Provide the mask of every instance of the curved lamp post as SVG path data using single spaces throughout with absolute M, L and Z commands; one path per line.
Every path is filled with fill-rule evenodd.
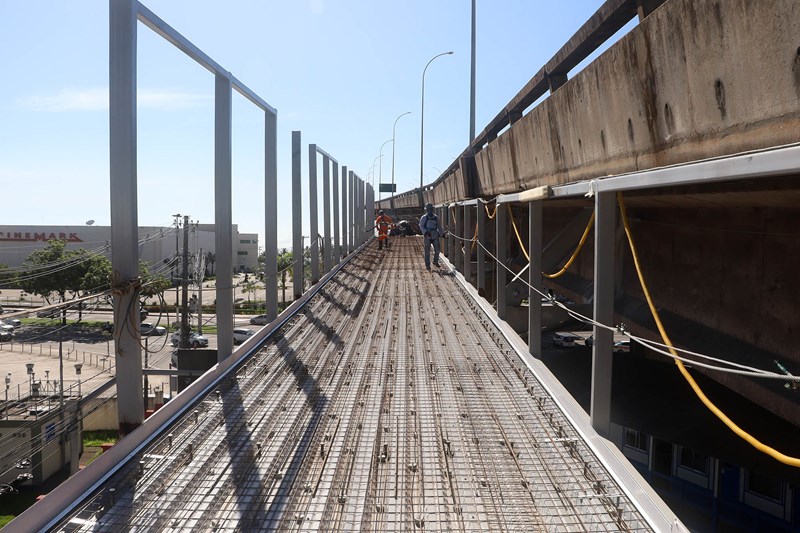
M 421 111 L 420 156 L 420 188 L 423 188 L 423 161 L 424 147 L 423 143 L 424 137 L 424 103 L 425 81 L 425 74 L 429 65 L 437 58 L 446 55 L 452 55 L 454 51 L 448 51 L 437 55 L 430 59 L 423 70 L 422 81 Z
M 379 152 L 379 159 L 380 157 L 379 166 L 379 200 L 383 199 L 382 198 L 382 193 L 380 190 L 380 186 L 382 183 L 382 150 L 385 145 L 390 142 L 392 142 L 393 144 L 394 139 L 387 139 L 381 146 Z
M 396 144 L 395 140 L 396 132 L 396 125 L 399 119 L 404 116 L 410 114 L 410 111 L 400 114 L 396 119 L 393 126 L 392 149 L 392 194 L 391 198 L 390 205 L 392 212 L 394 212 L 395 178 L 395 150 Z

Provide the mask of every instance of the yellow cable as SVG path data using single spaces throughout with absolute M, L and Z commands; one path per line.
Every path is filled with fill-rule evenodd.
M 704 393 L 680 360 L 675 359 L 675 363 L 680 371 L 702 403 L 730 429 L 741 438 L 760 451 L 789 466 L 800 467 L 800 458 L 788 456 L 761 442 L 738 426 L 714 404 Z M 617 194 L 622 219 L 639 281 L 652 315 L 664 342 L 668 346 L 671 353 L 676 356 L 678 355 L 671 342 L 666 332 L 655 307 L 644 279 L 639 262 L 638 254 L 632 237 L 622 193 Z
M 489 212 L 488 205 L 484 203 L 484 207 L 487 215 L 490 220 L 495 218 L 496 213 L 498 205 L 499 204 L 495 204 L 495 206 L 494 211 L 490 214 Z
M 578 245 L 571 256 L 562 268 L 562 269 L 555 273 L 551 274 L 543 273 L 543 277 L 550 279 L 556 278 L 564 274 L 574 261 L 584 245 L 593 226 L 595 219 L 595 213 L 593 212 L 581 238 Z
M 470 251 L 471 254 L 474 250 L 477 244 L 478 230 L 478 223 L 476 222 L 474 235 L 471 240 L 472 240 L 472 245 Z
M 508 208 L 510 219 L 519 244 L 526 259 L 530 262 L 530 258 L 528 253 L 526 250 L 517 227 L 516 224 L 512 209 L 510 204 L 506 204 Z

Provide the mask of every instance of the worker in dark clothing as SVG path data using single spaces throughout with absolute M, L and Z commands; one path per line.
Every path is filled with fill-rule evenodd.
M 393 221 L 389 216 L 385 214 L 383 210 L 380 210 L 375 222 L 375 228 L 377 228 L 378 234 L 378 247 L 380 251 L 385 244 L 387 250 L 389 247 L 389 233 L 393 226 L 394 226 Z
M 431 271 L 430 251 L 430 247 L 433 246 L 435 252 L 433 262 L 435 266 L 439 266 L 440 243 L 439 239 L 441 231 L 437 215 L 433 212 L 433 206 L 430 202 L 425 205 L 426 210 L 426 214 L 422 216 L 419 223 L 420 229 L 423 235 L 424 243 L 424 257 L 426 269 Z

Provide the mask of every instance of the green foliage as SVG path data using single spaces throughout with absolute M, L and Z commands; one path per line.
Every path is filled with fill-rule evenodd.
M 142 286 L 140 293 L 142 298 L 150 298 L 160 294 L 165 290 L 171 288 L 171 281 L 161 274 L 151 273 L 148 262 L 140 261 L 139 264 L 139 270 Z
M 241 291 L 247 294 L 248 302 L 249 304 L 251 300 L 250 295 L 256 293 L 259 287 L 256 282 L 250 279 L 249 281 L 241 283 L 240 285 Z
M 0 288 L 5 287 L 10 287 L 15 285 L 16 279 L 16 273 L 12 272 L 7 265 L 0 263 Z
M 30 254 L 23 264 L 25 269 L 21 275 L 20 286 L 27 293 L 39 295 L 49 302 L 53 294 L 57 295 L 60 301 L 65 301 L 82 295 L 104 290 L 108 287 L 111 270 L 111 262 L 103 256 L 95 255 L 84 249 L 67 250 L 65 240 L 51 240 L 46 247 Z
M 83 445 L 85 447 L 96 447 L 106 443 L 116 443 L 119 439 L 119 435 L 117 431 L 113 430 L 98 430 L 94 431 L 84 431 L 82 435 Z

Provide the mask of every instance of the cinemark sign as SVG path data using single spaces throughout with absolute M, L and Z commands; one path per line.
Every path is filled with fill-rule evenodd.
M 34 242 L 40 241 L 45 242 L 52 240 L 63 240 L 69 242 L 84 242 L 77 235 L 77 233 L 64 233 L 62 232 L 57 234 L 53 232 L 49 233 L 43 232 L 0 232 L 0 241 Z

